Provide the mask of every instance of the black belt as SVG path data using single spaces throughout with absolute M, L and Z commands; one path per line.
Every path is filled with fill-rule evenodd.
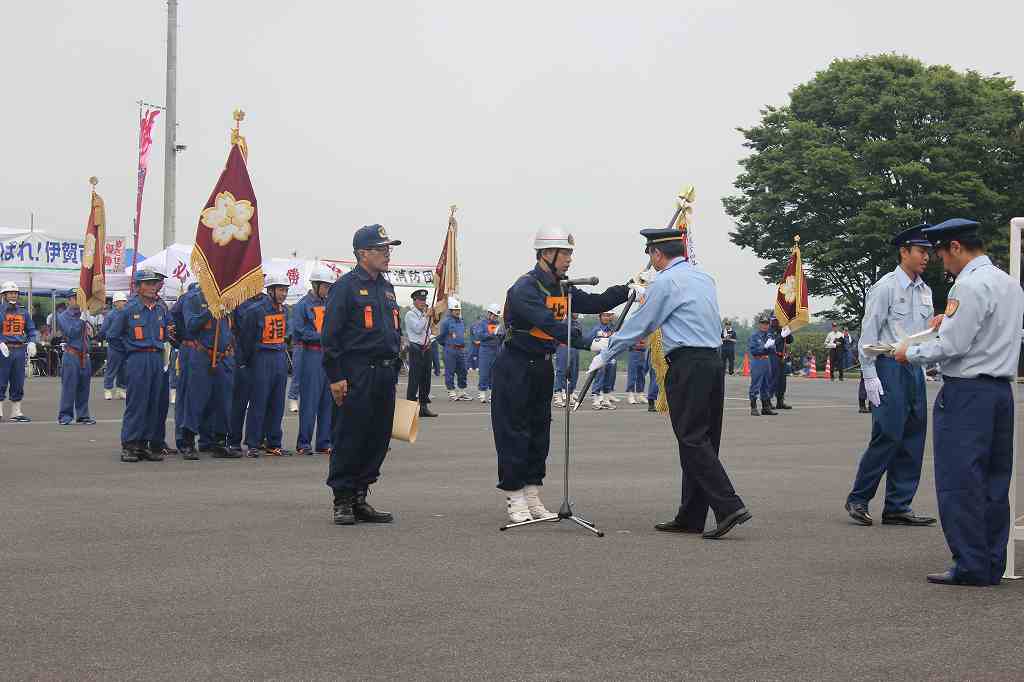
M 372 368 L 381 367 L 393 367 L 397 366 L 401 359 L 394 357 L 386 358 L 368 359 L 366 361 L 367 366 Z
M 1011 377 L 997 377 L 985 374 L 981 374 L 976 377 L 951 377 L 943 374 L 943 380 L 953 382 L 967 381 L 975 379 L 992 382 L 1005 383 L 1009 383 L 1014 379 Z
M 718 348 L 680 346 L 674 349 L 666 355 L 666 359 L 670 364 L 681 359 L 685 356 L 690 355 L 718 355 Z
M 515 352 L 524 357 L 530 362 L 541 361 L 550 361 L 553 356 L 553 353 L 539 354 L 528 352 L 509 343 L 506 343 L 505 348 Z

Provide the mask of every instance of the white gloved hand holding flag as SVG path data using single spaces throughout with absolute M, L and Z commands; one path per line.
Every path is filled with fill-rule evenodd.
M 592 359 L 589 367 L 587 371 L 589 375 L 598 371 L 603 368 L 606 364 L 606 362 L 601 354 L 596 354 Z
M 35 357 L 37 353 L 37 347 L 35 342 L 29 342 L 27 343 L 28 357 Z
M 8 347 L 5 342 L 0 342 L 0 354 L 6 358 L 10 357 L 10 352 Z

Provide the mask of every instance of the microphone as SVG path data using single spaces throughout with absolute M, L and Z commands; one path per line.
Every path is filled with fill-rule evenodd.
M 597 285 L 599 282 L 599 278 L 595 277 L 586 277 L 588 278 L 566 279 L 562 279 L 561 282 L 566 285 L 576 286 L 583 285 Z

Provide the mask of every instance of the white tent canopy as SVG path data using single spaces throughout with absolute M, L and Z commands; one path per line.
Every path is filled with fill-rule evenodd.
M 349 271 L 356 265 L 352 261 L 328 259 L 314 260 L 283 258 L 264 258 L 262 265 L 265 274 L 273 273 L 287 278 L 293 283 L 285 303 L 294 304 L 310 289 L 308 278 L 318 264 L 339 276 Z M 176 299 L 189 284 L 196 281 L 191 268 L 192 245 L 178 243 L 138 263 L 137 269 L 152 268 L 167 275 L 161 295 L 167 299 Z M 433 293 L 433 266 L 392 264 L 389 278 L 395 287 L 399 304 L 405 306 L 411 305 L 411 293 L 417 289 L 424 288 Z M 130 276 L 131 268 L 126 268 L 125 274 Z M 108 290 L 114 289 L 108 285 Z

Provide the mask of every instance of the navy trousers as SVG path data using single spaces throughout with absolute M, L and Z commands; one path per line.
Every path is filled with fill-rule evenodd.
M 323 351 L 303 348 L 295 371 L 300 387 L 299 418 L 299 427 L 297 439 L 297 448 L 310 448 L 316 429 L 315 451 L 325 451 L 331 447 L 331 417 L 333 400 L 323 365 Z
M 659 395 L 659 387 L 655 370 L 652 364 L 649 369 L 647 396 L 647 400 L 657 400 Z
M 305 351 L 304 347 L 299 344 L 294 344 L 292 351 L 292 375 L 287 394 L 288 400 L 299 400 L 301 395 L 301 378 L 300 367 L 302 362 L 302 358 Z
M 556 352 L 554 369 L 555 373 L 554 386 L 554 390 L 563 391 L 574 392 L 577 385 L 579 370 L 579 351 L 576 349 L 569 349 L 564 345 L 560 345 Z M 568 365 L 566 370 L 566 355 L 568 352 Z
M 172 363 L 169 369 L 169 373 L 177 369 L 176 388 L 176 399 L 174 411 L 175 423 L 175 439 L 178 448 L 194 447 L 194 443 L 186 442 L 183 431 L 185 427 L 190 358 L 193 349 L 183 346 L 177 350 L 176 359 Z
M 20 402 L 24 396 L 25 374 L 27 357 L 26 346 L 9 347 L 10 356 L 6 358 L 0 353 L 0 403 L 4 400 L 9 390 L 9 395 L 12 402 Z
M 63 423 L 90 418 L 89 407 L 89 396 L 91 373 L 91 361 L 86 354 L 83 367 L 79 357 L 67 349 L 63 356 L 61 372 L 61 394 L 59 408 L 58 421 Z
M 550 356 L 531 356 L 507 346 L 501 349 L 495 363 L 493 379 L 491 420 L 498 461 L 498 488 L 510 491 L 522 489 L 526 485 L 542 485 L 546 471 L 546 464 L 550 443 L 551 405 L 550 398 L 553 392 L 553 370 Z
M 629 360 L 627 378 L 627 392 L 644 393 L 645 379 L 647 373 L 646 358 L 648 353 L 644 350 L 631 350 L 629 353 Z
M 927 412 L 924 376 L 920 368 L 902 365 L 892 358 L 878 357 L 875 366 L 884 391 L 880 406 L 872 410 L 872 433 L 868 447 L 861 457 L 853 487 L 847 499 L 848 503 L 867 503 L 874 497 L 883 474 L 887 477 L 884 512 L 897 513 L 909 511 L 919 483 L 927 430 Z
M 160 446 L 166 444 L 166 423 L 169 410 L 169 392 L 170 370 L 164 370 L 162 363 L 162 353 L 157 354 L 161 359 L 161 366 L 160 373 L 161 377 L 159 393 L 154 398 L 157 403 L 157 415 L 152 425 L 152 430 L 150 434 L 150 441 L 153 446 Z
M 445 385 L 448 390 L 453 390 L 456 386 L 456 377 L 458 388 L 463 389 L 467 388 L 467 367 L 465 349 L 445 346 L 444 358 L 445 370 Z
M 980 585 L 998 584 L 1005 569 L 1007 545 L 1011 524 L 1008 495 L 1011 479 L 1014 420 L 1013 390 L 1009 382 L 995 379 L 961 379 L 944 377 L 944 384 L 935 401 L 933 414 L 935 431 L 933 442 L 936 488 L 941 525 L 953 558 L 953 573 L 959 580 Z
M 112 390 L 116 386 L 122 389 L 126 387 L 125 363 L 125 353 L 108 346 L 106 363 L 104 367 L 104 378 L 103 385 L 105 390 Z
M 478 387 L 480 391 L 491 390 L 493 369 L 497 354 L 497 345 L 485 345 L 481 343 L 479 347 L 478 359 L 479 377 Z
M 229 368 L 225 366 L 225 358 L 218 358 L 217 367 L 212 367 L 210 354 L 202 349 L 189 352 L 189 380 L 184 412 L 184 428 L 194 434 L 202 434 L 201 445 L 209 445 L 208 440 L 218 439 L 226 434 L 228 429 L 226 417 L 230 410 L 231 392 L 230 382 L 228 374 Z
M 378 480 L 391 438 L 398 375 L 397 366 L 383 366 L 352 362 L 344 367 L 348 380 L 348 392 L 342 406 L 337 406 L 332 399 L 333 421 L 333 444 L 327 484 L 336 495 L 341 491 L 363 491 Z
M 233 374 L 232 391 L 232 396 L 230 408 L 227 446 L 240 447 L 243 438 L 245 418 L 248 409 L 251 392 L 250 371 L 249 367 L 241 367 L 235 366 Z
M 252 448 L 259 447 L 264 438 L 268 448 L 281 448 L 283 435 L 282 424 L 285 404 L 288 375 L 287 370 L 287 359 L 284 351 L 268 350 L 261 349 L 255 352 L 249 374 L 251 393 L 249 407 L 246 417 L 245 440 L 247 446 Z
M 145 444 L 158 435 L 158 423 L 161 409 L 159 395 L 167 379 L 162 367 L 162 354 L 157 352 L 129 352 L 126 357 L 126 370 L 128 378 L 127 395 L 121 433 L 122 444 L 133 443 Z
M 767 357 L 762 358 L 752 358 L 750 365 L 751 377 L 751 382 L 749 392 L 749 397 L 751 400 L 759 398 L 763 400 L 767 400 L 771 397 L 773 390 L 771 366 L 771 360 Z

